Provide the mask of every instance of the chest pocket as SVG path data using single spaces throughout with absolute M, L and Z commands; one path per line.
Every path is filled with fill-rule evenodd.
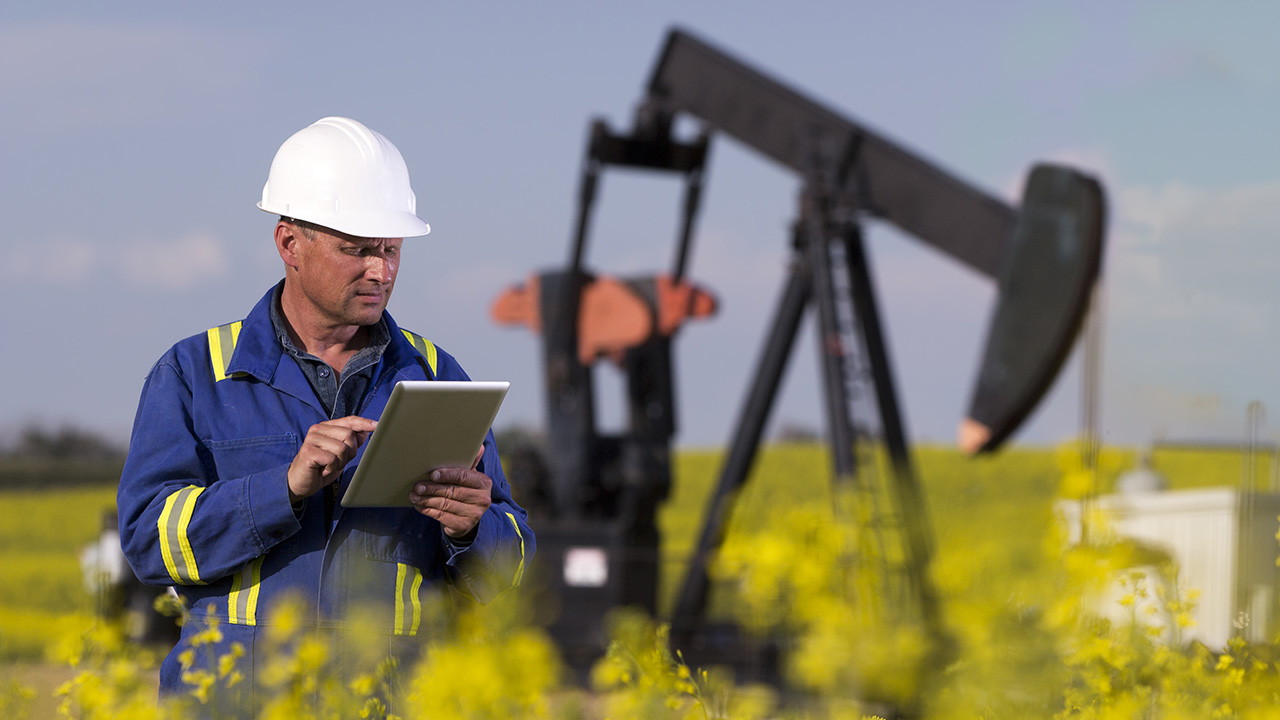
M 203 443 L 214 467 L 215 477 L 228 478 L 244 477 L 292 462 L 299 448 L 298 436 L 292 433 L 286 434 L 227 440 L 205 440 Z
M 440 527 L 434 520 L 427 519 L 412 509 L 400 508 L 349 508 L 344 511 L 344 519 L 349 519 L 353 527 L 363 535 L 365 556 L 370 560 L 411 565 L 425 570 L 439 564 L 441 548 Z

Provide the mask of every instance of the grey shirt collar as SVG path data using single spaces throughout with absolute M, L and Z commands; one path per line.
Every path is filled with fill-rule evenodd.
M 331 418 L 343 417 L 358 412 L 376 366 L 390 342 L 390 331 L 384 316 L 376 324 L 369 326 L 369 343 L 348 362 L 341 375 L 317 357 L 297 347 L 292 341 L 281 308 L 282 282 L 275 289 L 270 307 L 270 316 L 274 332 L 283 350 L 294 358 L 326 411 Z

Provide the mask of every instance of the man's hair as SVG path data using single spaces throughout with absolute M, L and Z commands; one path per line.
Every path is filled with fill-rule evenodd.
M 278 221 L 288 223 L 300 228 L 304 236 L 309 240 L 314 241 L 314 230 L 315 226 L 309 222 L 288 217 L 281 215 Z

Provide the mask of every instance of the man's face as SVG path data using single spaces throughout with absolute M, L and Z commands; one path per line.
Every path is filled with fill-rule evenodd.
M 296 274 L 301 297 L 317 314 L 317 320 L 330 325 L 365 326 L 377 323 L 390 298 L 398 270 L 402 238 L 362 238 L 314 225 L 303 226 L 290 224 L 296 235 L 292 243 Z

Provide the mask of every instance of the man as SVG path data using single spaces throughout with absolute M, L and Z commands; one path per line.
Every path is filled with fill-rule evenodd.
M 491 431 L 472 468 L 439 468 L 412 490 L 412 508 L 345 508 L 338 502 L 396 382 L 403 380 L 468 380 L 455 358 L 419 336 L 400 329 L 385 310 L 396 280 L 403 238 L 427 235 L 430 227 L 418 217 L 405 162 L 391 141 L 352 119 L 324 118 L 287 139 L 276 154 L 258 208 L 279 216 L 273 235 L 286 275 L 243 319 L 180 341 L 157 362 L 146 377 L 118 495 L 121 541 L 132 568 L 145 583 L 175 586 L 190 610 L 182 637 L 161 667 L 162 693 L 184 693 L 183 670 L 223 655 L 237 642 L 247 651 L 244 676 L 252 676 L 254 648 L 273 610 L 291 596 L 304 599 L 310 621 L 320 628 L 345 628 L 355 614 L 370 618 L 391 648 L 420 632 L 425 596 L 449 584 L 483 602 L 516 583 L 535 544 L 523 510 L 512 501 Z M 211 615 L 223 634 L 216 647 L 184 655 Z

